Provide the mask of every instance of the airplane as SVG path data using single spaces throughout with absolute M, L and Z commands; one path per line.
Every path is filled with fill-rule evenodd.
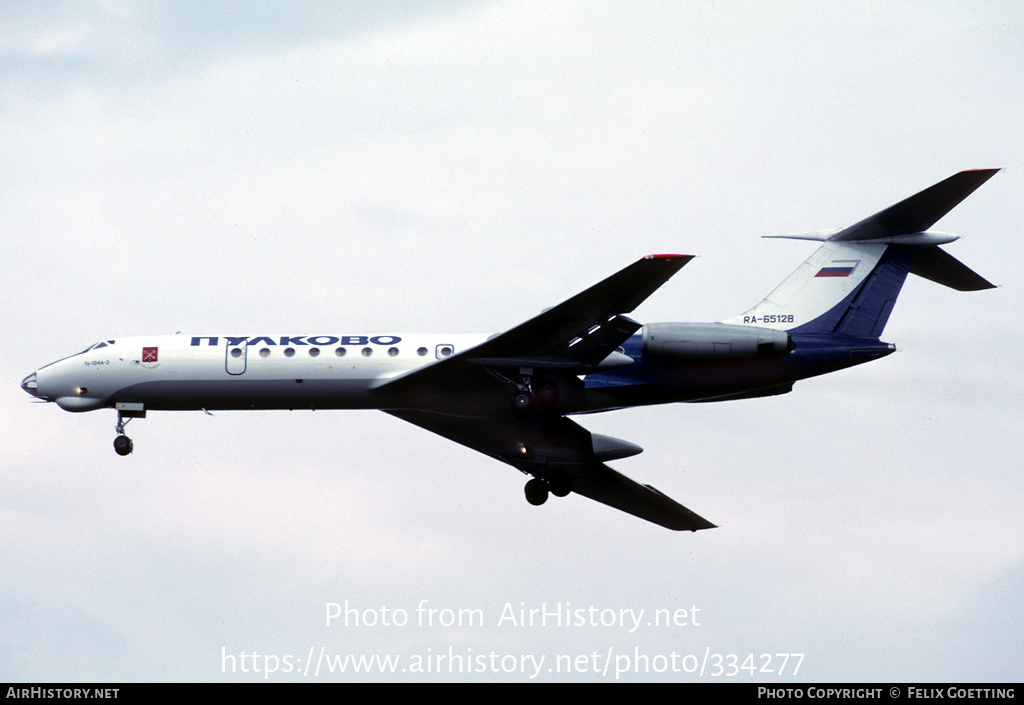
M 117 412 L 115 451 L 124 457 L 134 450 L 124 426 L 152 410 L 377 409 L 506 463 L 529 476 L 524 492 L 531 505 L 575 493 L 677 532 L 710 529 L 716 526 L 651 486 L 633 481 L 605 464 L 643 452 L 635 443 L 589 432 L 570 416 L 654 404 L 750 399 L 789 393 L 796 381 L 876 360 L 896 350 L 879 339 L 908 273 L 963 291 L 990 289 L 993 285 L 939 247 L 959 238 L 929 228 L 999 170 L 964 170 L 845 229 L 782 236 L 821 242 L 817 250 L 761 302 L 738 316 L 713 323 L 658 322 L 642 324 L 627 316 L 694 257 L 676 254 L 650 255 L 517 326 L 497 335 L 323 333 L 312 335 L 164 335 L 103 340 L 78 353 L 39 368 L 20 383 L 26 393 L 73 413 L 112 408 Z

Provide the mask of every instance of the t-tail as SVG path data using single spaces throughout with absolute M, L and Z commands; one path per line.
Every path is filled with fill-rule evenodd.
M 864 339 L 876 339 L 880 337 L 907 275 L 915 274 L 957 290 L 970 291 L 994 288 L 992 284 L 939 247 L 957 240 L 957 236 L 928 229 L 996 173 L 998 169 L 963 171 L 845 229 L 797 235 L 773 236 L 822 241 L 822 246 L 759 304 L 740 315 L 722 322 L 784 330 L 796 335 L 841 335 Z

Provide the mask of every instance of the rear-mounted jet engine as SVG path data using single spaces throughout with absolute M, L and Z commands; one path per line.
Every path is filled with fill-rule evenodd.
M 654 323 L 643 327 L 642 359 L 646 362 L 658 362 L 769 357 L 786 354 L 794 348 L 788 332 L 759 327 L 716 323 Z

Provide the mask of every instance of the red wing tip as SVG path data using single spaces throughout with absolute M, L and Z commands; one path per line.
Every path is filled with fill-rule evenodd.
M 653 254 L 645 257 L 644 259 L 651 259 L 672 260 L 682 258 L 687 259 L 691 259 L 695 256 L 692 255 L 676 254 Z

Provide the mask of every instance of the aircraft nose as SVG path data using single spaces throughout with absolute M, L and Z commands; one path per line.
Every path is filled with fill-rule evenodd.
M 31 395 L 37 397 L 39 396 L 37 378 L 36 372 L 33 372 L 24 379 L 21 384 L 22 389 Z

